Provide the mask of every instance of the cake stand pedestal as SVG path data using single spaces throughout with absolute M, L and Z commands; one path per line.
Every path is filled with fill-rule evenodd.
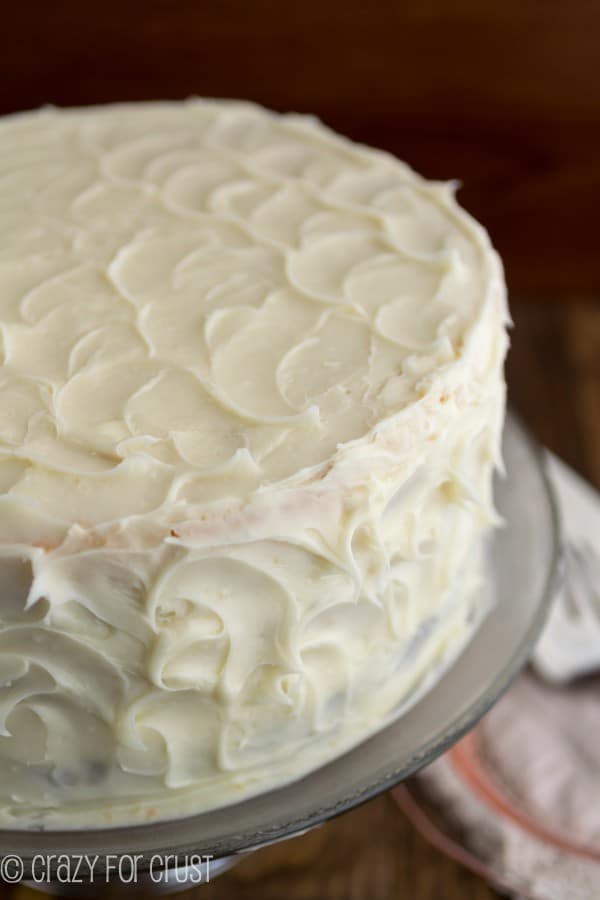
M 211 879 L 232 866 L 242 854 L 297 835 L 386 791 L 436 759 L 477 723 L 509 685 L 530 656 L 560 582 L 561 543 L 558 510 L 548 474 L 545 455 L 514 417 L 509 416 L 505 427 L 503 449 L 507 476 L 496 479 L 496 502 L 506 525 L 495 532 L 491 544 L 490 577 L 494 581 L 495 605 L 480 624 L 468 645 L 435 685 L 399 718 L 337 759 L 296 782 L 229 807 L 178 820 L 145 825 L 86 831 L 0 831 L 0 857 L 16 856 L 22 861 L 22 880 L 39 890 L 75 896 L 127 893 L 176 891 L 202 882 L 198 869 L 190 866 L 191 857 L 210 857 L 207 875 Z M 64 854 L 75 860 L 87 854 L 99 857 L 93 884 L 60 884 L 54 867 L 46 884 L 32 883 L 32 862 L 40 855 Z M 140 856 L 136 883 L 121 883 L 102 863 L 102 859 Z M 151 872 L 152 857 L 170 859 L 167 869 Z

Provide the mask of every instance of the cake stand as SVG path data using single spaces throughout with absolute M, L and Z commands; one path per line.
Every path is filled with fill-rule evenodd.
M 183 889 L 215 875 L 232 865 L 241 855 L 276 841 L 296 836 L 384 792 L 434 760 L 469 730 L 501 695 L 525 663 L 540 632 L 560 578 L 560 539 L 557 507 L 545 468 L 544 454 L 514 417 L 509 415 L 504 434 L 505 475 L 497 477 L 496 501 L 505 523 L 492 537 L 490 577 L 494 579 L 495 604 L 466 647 L 437 684 L 401 717 L 339 758 L 296 782 L 229 807 L 182 819 L 138 826 L 109 829 L 66 831 L 0 831 L 0 859 L 11 855 L 18 860 L 7 873 L 12 880 L 24 880 L 43 890 L 64 894 L 95 895 L 106 890 L 129 893 Z M 91 885 L 80 867 L 77 883 L 66 884 L 58 867 L 67 857 L 75 862 L 86 855 L 97 858 Z M 44 857 L 44 868 L 34 869 L 38 858 Z M 117 860 L 126 858 L 120 874 Z

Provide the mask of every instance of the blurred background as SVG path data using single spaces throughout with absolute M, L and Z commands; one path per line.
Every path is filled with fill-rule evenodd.
M 65 105 L 196 95 L 252 99 L 276 109 L 312 112 L 349 137 L 391 150 L 429 178 L 461 180 L 460 201 L 486 225 L 504 260 L 516 324 L 509 374 L 513 402 L 525 413 L 537 436 L 600 485 L 600 0 L 341 0 L 106 0 L 84 3 L 79 0 L 18 0 L 3 9 L 0 66 L 0 114 L 50 103 Z
M 99 0 L 16 0 L 3 8 L 0 66 L 0 114 L 47 104 L 69 105 L 198 95 L 252 99 L 275 109 L 315 113 L 329 125 L 352 138 L 391 150 L 429 178 L 461 180 L 460 202 L 487 227 L 504 260 L 515 324 L 508 364 L 509 396 L 539 438 L 600 487 L 600 0 L 334 0 Z M 484 883 L 425 845 L 383 797 L 313 833 L 255 856 L 201 892 L 202 898 L 372 898 L 410 897 L 414 900 L 487 900 L 494 895 Z
M 0 113 L 52 103 L 67 105 L 154 98 L 179 98 L 191 95 L 250 98 L 276 109 L 314 112 L 343 134 L 392 150 L 428 177 L 461 179 L 461 202 L 485 223 L 504 258 L 511 291 L 535 296 L 600 294 L 600 249 L 598 219 L 600 200 L 600 0 L 413 0 L 302 0 L 110 0 L 88 4 L 75 0 L 22 0 L 3 10 Z

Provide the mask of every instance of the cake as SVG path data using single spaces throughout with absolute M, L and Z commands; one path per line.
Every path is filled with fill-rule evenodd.
M 485 603 L 485 543 L 495 521 L 492 486 L 503 420 L 507 310 L 501 265 L 484 229 L 455 203 L 453 184 L 426 181 L 391 155 L 351 143 L 310 117 L 274 114 L 249 103 L 195 100 L 65 110 L 47 109 L 7 117 L 0 123 L 0 579 L 0 826 L 15 828 L 97 827 L 176 817 L 223 806 L 296 779 L 356 744 L 410 704 L 463 648 Z

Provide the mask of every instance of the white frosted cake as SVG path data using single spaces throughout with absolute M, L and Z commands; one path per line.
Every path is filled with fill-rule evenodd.
M 484 230 L 456 205 L 452 185 L 428 182 L 395 158 L 340 138 L 313 119 L 272 114 L 247 103 L 196 101 L 50 110 L 8 117 L 0 123 L 0 826 L 5 827 L 93 827 L 184 815 L 231 803 L 297 778 L 363 739 L 411 699 L 465 643 L 485 597 L 482 547 L 494 517 L 492 483 L 503 419 L 507 308 L 501 266 Z

